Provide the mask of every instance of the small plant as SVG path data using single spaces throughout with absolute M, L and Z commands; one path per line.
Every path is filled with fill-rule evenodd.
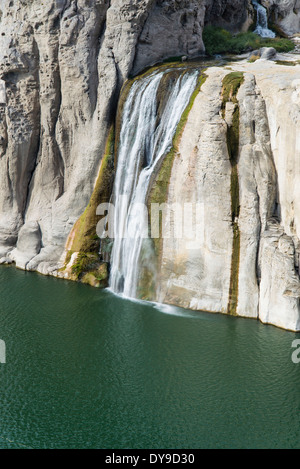
M 298 65 L 298 63 L 293 61 L 285 61 L 277 60 L 276 63 L 277 65 L 290 66 L 294 66 Z
M 259 57 L 261 56 L 253 54 L 249 59 L 248 62 L 250 63 L 254 63 L 261 58 Z
M 75 263 L 72 267 L 72 273 L 77 276 L 77 278 L 84 272 L 90 270 L 90 265 L 98 259 L 95 255 L 81 252 L 79 254 Z
M 87 284 L 97 287 L 107 287 L 108 281 L 108 268 L 107 263 L 101 262 L 98 255 L 94 253 L 88 253 L 80 252 L 78 256 L 76 261 L 72 267 L 72 274 L 74 275 L 75 279 Z

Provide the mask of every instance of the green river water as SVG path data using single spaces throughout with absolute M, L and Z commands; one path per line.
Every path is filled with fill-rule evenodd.
M 78 284 L 18 271 L 13 268 L 0 268 L 0 338 L 6 342 L 8 363 L 0 365 L 0 448 L 131 448 L 171 449 L 220 448 L 300 448 L 300 366 L 291 361 L 292 341 L 300 336 L 252 321 L 165 307 L 123 300 L 109 293 Z

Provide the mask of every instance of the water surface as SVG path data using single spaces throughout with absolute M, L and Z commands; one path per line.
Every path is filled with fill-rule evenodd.
M 7 365 L 0 365 L 0 448 L 163 448 L 300 448 L 300 366 L 291 362 L 291 342 L 298 336 L 254 321 L 186 311 L 122 300 L 108 292 L 104 292 L 79 284 L 48 278 L 3 267 L 0 271 L 0 338 L 7 342 Z

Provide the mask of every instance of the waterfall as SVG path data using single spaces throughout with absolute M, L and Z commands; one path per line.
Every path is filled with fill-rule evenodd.
M 199 72 L 186 70 L 176 71 L 168 70 L 166 71 L 157 71 L 148 76 L 135 81 L 131 88 L 123 109 L 117 161 L 117 168 L 112 200 L 114 204 L 114 242 L 111 260 L 110 286 L 113 291 L 132 298 L 136 298 L 139 275 L 139 261 L 143 240 L 148 237 L 148 218 L 145 213 L 141 213 L 136 207 L 145 206 L 152 177 L 156 172 L 163 158 L 171 148 L 174 134 L 184 111 L 195 89 Z M 158 99 L 159 94 L 163 96 Z
M 275 38 L 276 34 L 268 28 L 268 20 L 267 9 L 260 4 L 255 0 L 251 0 L 257 12 L 257 24 L 256 28 L 254 32 L 264 38 Z

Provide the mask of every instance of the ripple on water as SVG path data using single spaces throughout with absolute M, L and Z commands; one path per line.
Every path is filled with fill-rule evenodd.
M 299 448 L 300 366 L 291 362 L 291 345 L 296 335 L 254 321 L 182 310 L 176 307 L 125 300 L 110 293 L 77 284 L 3 268 L 0 272 L 0 338 L 7 342 L 7 365 L 0 365 L 1 421 L 0 448 L 30 447 L 37 448 L 258 448 Z

